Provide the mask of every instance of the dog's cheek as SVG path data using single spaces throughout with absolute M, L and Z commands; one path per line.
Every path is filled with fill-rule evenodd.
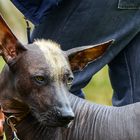
M 28 96 L 28 95 L 31 91 L 31 84 L 28 78 L 26 77 L 21 77 L 20 79 L 16 78 L 18 79 L 15 79 L 15 87 L 18 92 L 20 95 L 20 96 L 24 96 L 22 97 L 27 96 Z

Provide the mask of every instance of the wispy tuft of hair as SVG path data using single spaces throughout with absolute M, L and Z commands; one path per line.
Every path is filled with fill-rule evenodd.
M 42 39 L 38 39 L 34 41 L 34 45 L 35 44 L 39 46 L 46 46 L 51 47 L 49 46 L 56 48 L 54 47 L 61 48 L 59 44 L 49 39 L 48 40 Z

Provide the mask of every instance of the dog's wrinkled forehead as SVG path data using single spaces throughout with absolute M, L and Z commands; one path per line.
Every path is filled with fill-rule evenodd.
M 30 69 L 30 72 L 34 72 L 42 69 L 43 70 L 49 71 L 49 74 L 55 75 L 59 75 L 63 74 L 66 70 L 70 70 L 70 67 L 65 55 L 64 56 L 64 52 L 63 52 L 58 44 L 53 42 L 49 40 L 38 40 L 34 42 L 28 49 L 29 54 L 28 55 L 28 61 L 29 59 L 32 67 L 32 69 Z

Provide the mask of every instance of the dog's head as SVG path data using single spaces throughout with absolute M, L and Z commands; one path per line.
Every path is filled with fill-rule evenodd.
M 73 75 L 72 71 L 80 71 L 89 63 L 100 57 L 105 52 L 112 42 L 113 41 L 109 41 L 95 46 L 88 46 L 80 47 L 66 51 L 65 52 L 61 50 L 59 45 L 49 40 L 38 40 L 31 44 L 23 46 L 17 39 L 2 19 L 0 19 L 0 52 L 3 58 L 8 65 L 4 70 L 6 74 L 4 82 L 7 80 L 8 81 L 7 86 L 5 85 L 4 89 L 9 88 L 9 91 L 3 94 L 7 94 L 3 98 L 7 96 L 9 100 L 13 101 L 13 99 L 22 102 L 27 105 L 29 109 L 39 122 L 45 124 L 52 126 L 62 126 L 68 123 L 74 118 L 74 114 L 72 110 L 67 96 L 69 93 L 69 89 L 72 83 Z

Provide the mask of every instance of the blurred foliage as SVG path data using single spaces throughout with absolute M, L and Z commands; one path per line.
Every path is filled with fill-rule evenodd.
M 0 59 L 0 71 L 1 71 L 5 63 L 3 59 L 2 58 L 1 56 Z
M 108 68 L 106 65 L 104 68 L 95 74 L 90 82 L 84 89 L 85 94 L 87 99 L 96 103 L 110 105 L 112 105 L 112 89 L 111 87 L 109 78 L 108 73 Z
M 109 81 L 108 74 L 107 70 L 108 72 L 107 65 L 106 67 L 101 70 L 101 71 L 94 75 L 94 77 L 91 81 L 85 89 L 84 87 L 84 91 L 86 94 L 86 98 L 91 101 L 101 104 L 104 104 L 111 105 L 112 90 Z M 24 20 L 24 16 L 13 6 L 9 0 L 1 0 L 0 3 L 0 12 L 10 26 L 12 30 L 17 37 L 21 42 L 25 44 L 27 43 L 26 36 L 26 25 Z M 0 70 L 5 62 L 1 59 L 0 60 Z

